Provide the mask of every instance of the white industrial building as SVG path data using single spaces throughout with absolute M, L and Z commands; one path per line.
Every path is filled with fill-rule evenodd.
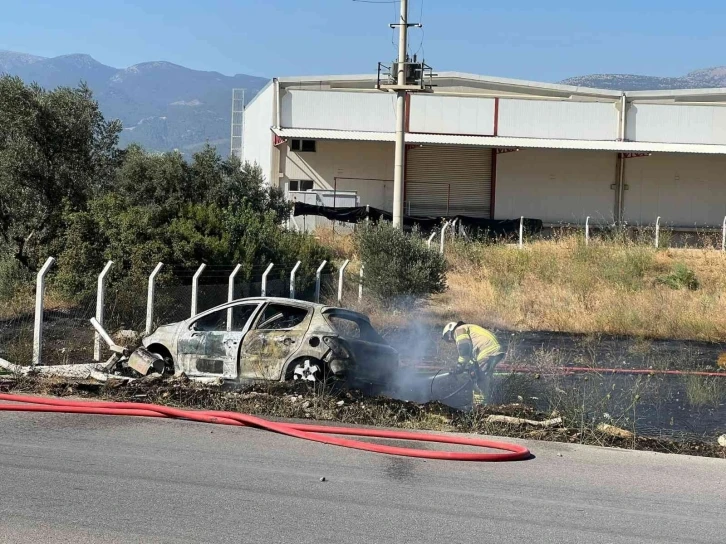
M 589 215 L 591 223 L 653 224 L 659 215 L 662 224 L 682 229 L 720 227 L 726 215 L 726 89 L 624 92 L 443 72 L 433 76 L 431 92 L 410 93 L 407 98 L 404 214 L 418 216 L 464 215 L 497 219 L 538 218 L 546 224 L 582 224 Z M 376 75 L 275 78 L 246 107 L 244 119 L 244 160 L 259 164 L 268 182 L 283 188 L 293 198 L 324 205 L 392 208 L 395 124 L 395 93 L 378 90 Z

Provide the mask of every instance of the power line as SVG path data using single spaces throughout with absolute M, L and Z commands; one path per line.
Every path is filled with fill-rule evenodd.
M 395 42 L 395 27 L 391 25 L 391 42 L 393 50 L 398 53 L 397 45 Z M 398 21 L 399 15 L 397 11 L 396 2 L 392 2 L 393 16 L 393 21 Z
M 424 27 L 420 27 L 421 35 L 421 37 L 419 45 L 417 49 L 413 55 L 417 55 L 423 48 L 423 44 L 425 33 Z M 420 9 L 419 24 L 423 24 L 423 10 L 424 0 L 420 0 Z
M 400 0 L 351 0 L 354 2 L 364 3 L 377 4 L 395 4 L 400 2 Z

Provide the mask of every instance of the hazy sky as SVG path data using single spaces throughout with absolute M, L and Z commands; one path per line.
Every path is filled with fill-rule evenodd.
M 121 68 L 144 61 L 165 60 L 198 69 L 267 76 L 357 73 L 374 73 L 378 61 L 389 61 L 397 55 L 388 23 L 393 22 L 399 4 L 378 0 L 357 1 L 351 0 L 172 0 L 4 0 L 0 18 L 0 48 L 46 56 L 86 52 L 105 64 Z M 412 29 L 410 38 L 411 52 L 424 53 L 426 61 L 439 71 L 452 70 L 489 75 L 551 81 L 592 73 L 635 73 L 649 75 L 681 75 L 693 69 L 726 65 L 726 34 L 723 23 L 726 12 L 726 2 L 711 0 L 684 2 L 680 0 L 612 0 L 608 2 L 520 0 L 513 2 L 493 2 L 485 0 L 410 0 L 410 21 L 424 23 L 424 30 Z

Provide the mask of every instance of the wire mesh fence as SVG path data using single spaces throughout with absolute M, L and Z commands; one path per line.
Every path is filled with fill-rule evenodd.
M 235 269 L 231 266 L 207 266 L 199 277 L 196 293 L 196 314 L 233 300 L 261 296 L 289 298 L 294 294 L 294 299 L 332 304 L 337 301 L 337 276 L 334 265 L 328 264 L 321 270 L 319 291 L 316 282 L 316 274 L 308 269 L 296 274 L 291 290 L 291 267 L 273 267 L 262 281 L 269 265 L 256 265 L 240 271 L 233 280 L 230 293 L 230 277 Z M 40 347 L 40 361 L 42 365 L 83 364 L 94 362 L 95 332 L 89 320 L 97 315 L 97 292 L 71 300 L 54 297 L 52 287 L 53 272 L 47 277 L 51 287 L 44 298 L 45 306 L 42 315 L 42 341 Z M 148 311 L 148 281 L 136 283 L 132 289 L 121 289 L 111 284 L 106 291 L 103 306 L 103 324 L 107 331 L 118 340 L 138 339 L 145 331 Z M 35 295 L 30 292 L 14 301 L 14 305 L 3 308 L 0 314 L 0 357 L 18 365 L 30 365 L 33 361 L 35 318 Z M 152 330 L 161 325 L 186 320 L 192 316 L 193 278 L 199 268 L 163 268 L 157 279 L 152 308 Z M 104 360 L 112 354 L 105 343 L 100 342 L 100 361 Z

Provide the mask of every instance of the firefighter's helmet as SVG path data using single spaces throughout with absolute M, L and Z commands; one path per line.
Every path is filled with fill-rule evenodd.
M 445 341 L 452 342 L 454 341 L 454 330 L 458 327 L 460 323 L 454 322 L 450 322 L 444 327 L 443 331 L 442 336 Z

